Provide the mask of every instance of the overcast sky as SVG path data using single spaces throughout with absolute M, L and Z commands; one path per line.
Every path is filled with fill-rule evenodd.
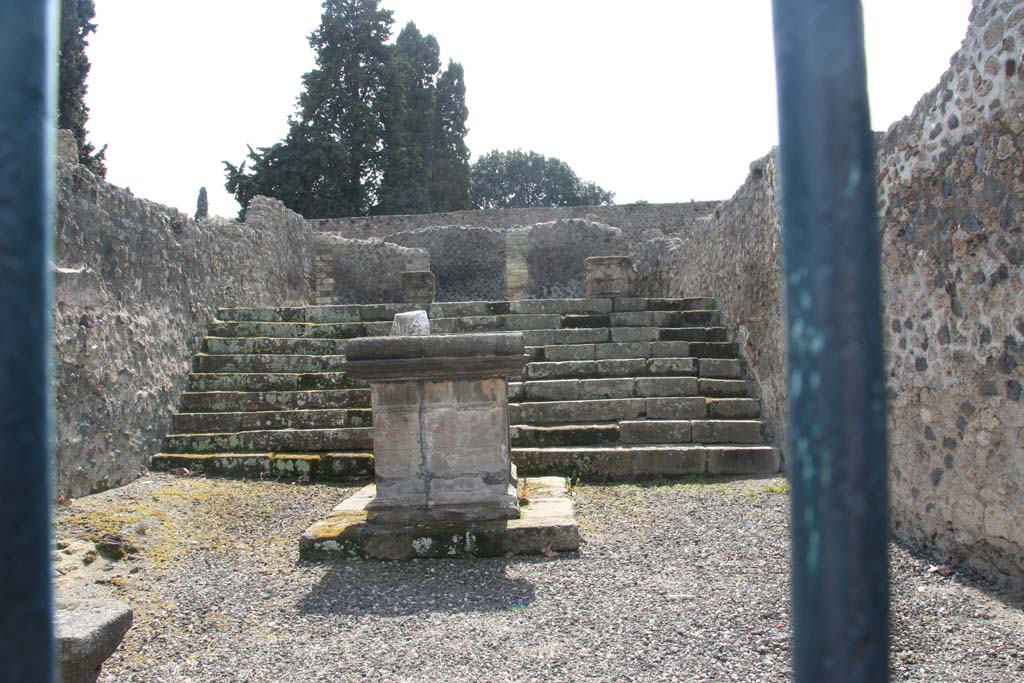
M 454 59 L 465 67 L 469 113 L 467 142 L 474 160 L 492 149 L 524 148 L 564 160 L 581 176 L 616 193 L 616 203 L 727 199 L 745 178 L 750 161 L 765 154 L 778 141 L 770 5 L 769 0 L 640 0 L 627 4 L 602 0 L 382 0 L 382 6 L 394 11 L 395 33 L 409 21 L 438 38 L 443 60 Z M 193 213 L 199 186 L 209 188 L 211 213 L 234 217 L 239 206 L 224 190 L 223 160 L 242 161 L 247 145 L 267 146 L 283 138 L 300 89 L 301 75 L 314 66 L 307 36 L 319 24 L 320 0 L 96 0 L 98 32 L 91 37 L 88 128 L 96 145 L 107 144 L 108 180 L 146 198 Z M 872 127 L 883 130 L 910 111 L 919 98 L 937 83 L 965 34 L 971 0 L 864 0 Z

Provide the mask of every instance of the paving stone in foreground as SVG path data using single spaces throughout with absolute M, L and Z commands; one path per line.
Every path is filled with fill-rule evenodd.
M 520 503 L 520 518 L 511 520 L 464 523 L 436 523 L 409 525 L 370 524 L 366 522 L 366 505 L 375 498 L 375 485 L 368 485 L 338 505 L 328 516 L 309 527 L 300 537 L 300 558 L 304 560 L 332 560 L 375 559 L 396 560 L 420 558 L 493 557 L 510 554 L 539 555 L 546 549 L 558 551 L 579 549 L 580 537 L 565 479 L 561 477 L 542 477 L 529 479 L 525 500 Z

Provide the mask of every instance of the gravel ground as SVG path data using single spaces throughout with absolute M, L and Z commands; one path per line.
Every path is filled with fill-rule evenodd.
M 632 681 L 787 681 L 791 676 L 788 611 L 787 496 L 781 479 L 578 486 L 575 490 L 577 513 L 586 542 L 581 551 L 556 557 L 390 563 L 310 564 L 297 562 L 298 534 L 356 487 L 214 480 L 153 474 L 128 486 L 57 507 L 55 537 L 67 548 L 57 551 L 61 595 L 110 595 L 132 603 L 136 620 L 120 650 L 108 661 L 99 682 L 263 682 Z M 1018 603 L 971 577 L 928 570 L 933 561 L 893 545 L 893 681 L 1024 681 L 1024 612 Z M 105 532 L 121 532 L 139 549 L 125 559 L 85 561 L 92 539 Z

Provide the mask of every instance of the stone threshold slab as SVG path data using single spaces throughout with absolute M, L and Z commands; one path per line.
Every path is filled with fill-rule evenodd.
M 337 506 L 326 518 L 315 523 L 301 535 L 300 544 L 300 559 L 345 561 L 361 559 L 401 560 L 419 558 L 452 558 L 504 556 L 510 554 L 534 555 L 543 553 L 546 548 L 557 551 L 573 551 L 579 548 L 580 538 L 566 479 L 562 477 L 540 477 L 525 480 L 525 497 L 521 503 L 521 514 L 518 520 L 420 524 L 412 525 L 379 525 L 366 523 L 366 506 L 375 496 L 375 484 L 367 485 Z

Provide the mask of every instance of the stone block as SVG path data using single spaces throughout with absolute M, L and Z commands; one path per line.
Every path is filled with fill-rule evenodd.
M 692 424 L 692 440 L 697 443 L 760 443 L 762 439 L 762 425 L 761 421 L 737 420 L 695 420 Z
M 642 377 L 636 379 L 636 391 L 638 396 L 649 397 L 694 396 L 698 393 L 698 380 L 694 377 L 684 377 Z
M 681 476 L 691 474 L 701 474 L 705 472 L 707 456 L 705 449 L 696 447 L 684 446 L 669 448 L 662 447 L 641 449 L 634 455 L 633 470 L 633 477 L 662 477 Z
M 607 342 L 609 339 L 609 331 L 606 327 L 596 329 L 572 329 L 556 330 L 554 333 L 554 343 L 559 344 L 586 344 Z
M 607 314 L 574 314 L 561 316 L 561 327 L 565 329 L 606 328 L 610 326 L 611 315 Z
M 519 402 L 523 397 L 525 393 L 524 382 L 509 382 L 507 390 L 508 398 L 509 402 Z
M 514 314 L 505 316 L 505 328 L 509 330 L 545 330 L 560 329 L 561 316 L 554 314 Z
M 598 256 L 584 259 L 584 268 L 586 279 L 587 297 L 629 297 L 635 293 L 637 276 L 631 261 L 627 256 Z
M 523 395 L 526 400 L 541 401 L 556 401 L 575 400 L 581 397 L 580 381 L 573 379 L 561 380 L 528 381 L 523 384 L 524 390 Z
M 665 357 L 678 358 L 682 358 L 690 356 L 689 346 L 687 342 L 683 341 L 656 341 L 651 343 L 651 356 L 660 358 Z
M 667 397 L 665 398 L 648 398 L 644 399 L 646 407 L 646 415 L 648 419 L 687 420 L 703 419 L 707 413 L 704 397 Z
M 735 398 L 731 399 L 708 399 L 707 417 L 722 419 L 752 419 L 760 416 L 760 404 L 758 400 L 746 398 Z
M 595 349 L 595 354 L 597 359 L 619 359 L 646 358 L 650 356 L 650 343 L 646 342 L 630 342 L 628 343 L 610 343 L 597 345 Z
M 580 381 L 580 398 L 587 399 L 598 399 L 629 398 L 634 396 L 634 388 L 635 380 L 631 378 L 616 378 L 614 379 L 589 379 Z
M 563 362 L 553 362 L 531 363 L 526 368 L 526 376 L 532 380 L 555 379 L 563 379 L 573 377 L 583 377 L 595 375 L 597 368 L 596 361 L 565 361 Z
M 488 302 L 480 301 L 474 301 L 472 302 L 435 302 L 430 307 L 430 313 L 432 318 L 456 318 L 466 316 L 481 316 L 488 315 Z
M 687 420 L 639 420 L 637 421 L 623 421 L 619 423 L 620 439 L 621 443 L 685 443 L 691 441 L 691 422 Z
M 653 358 L 647 361 L 647 367 L 648 371 L 651 375 L 666 376 L 692 376 L 697 374 L 697 366 L 696 359 L 690 358 Z
M 596 374 L 601 377 L 634 377 L 645 374 L 646 368 L 646 360 L 642 358 L 634 359 L 606 359 L 595 361 L 596 370 Z
M 699 379 L 700 393 L 708 397 L 723 398 L 744 398 L 748 397 L 749 391 L 748 383 L 743 380 L 713 379 Z
M 547 361 L 563 361 L 594 360 L 596 356 L 596 348 L 594 344 L 583 344 L 581 345 L 559 345 L 549 346 L 544 348 L 544 359 Z
M 660 332 L 658 328 L 648 327 L 613 327 L 610 331 L 610 337 L 612 342 L 654 342 L 659 340 L 660 336 Z
M 702 358 L 699 362 L 699 373 L 700 377 L 730 379 L 740 379 L 742 376 L 742 368 L 739 360 L 733 359 Z
M 644 414 L 644 399 L 605 399 L 603 400 L 588 400 L 552 402 L 524 403 L 520 405 L 522 420 L 529 424 L 546 424 L 584 422 L 600 422 L 636 419 Z
M 60 663 L 62 683 L 91 683 L 97 680 L 101 666 L 118 647 L 133 621 L 133 610 L 125 603 L 109 600 L 64 600 L 57 603 L 55 614 L 55 623 L 57 656 Z
M 759 447 L 734 447 L 712 448 L 707 449 L 708 457 L 708 473 L 715 475 L 742 474 L 772 474 L 780 471 L 780 457 L 777 449 L 765 446 Z
M 556 334 L 557 330 L 526 330 L 522 332 L 524 343 L 530 346 L 548 346 L 556 344 Z
M 739 348 L 737 343 L 733 342 L 688 342 L 691 355 L 700 358 L 729 359 L 737 359 L 739 355 Z
M 610 315 L 611 326 L 616 327 L 650 327 L 655 326 L 654 319 L 654 314 L 647 312 L 617 312 Z
M 401 281 L 404 301 L 408 303 L 429 304 L 433 302 L 435 297 L 435 275 L 430 271 L 407 271 L 402 274 Z
M 615 312 L 625 312 L 642 311 L 646 309 L 646 299 L 640 298 L 619 297 L 612 300 L 612 310 Z
M 612 303 L 609 299 L 525 299 L 511 302 L 510 305 L 512 313 L 521 314 L 593 314 L 610 313 L 612 309 Z

